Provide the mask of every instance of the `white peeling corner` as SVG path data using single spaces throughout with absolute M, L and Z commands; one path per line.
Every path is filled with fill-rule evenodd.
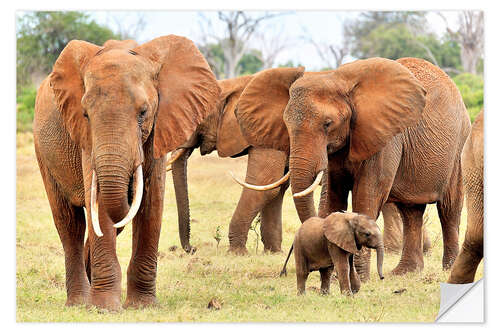
M 456 284 L 440 283 L 441 298 L 440 301 L 440 309 L 435 322 L 443 322 L 456 323 L 461 322 L 480 323 L 484 322 L 484 283 L 483 278 L 473 283 L 465 284 Z

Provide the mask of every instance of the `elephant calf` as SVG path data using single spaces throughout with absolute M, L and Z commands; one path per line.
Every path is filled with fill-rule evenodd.
M 350 295 L 360 290 L 360 280 L 353 264 L 353 255 L 364 246 L 377 249 L 377 266 L 380 279 L 384 279 L 382 271 L 384 249 L 382 235 L 375 221 L 366 216 L 355 213 L 334 212 L 325 218 L 313 217 L 305 221 L 297 231 L 294 242 L 294 254 L 296 265 L 298 295 L 305 293 L 305 285 L 309 272 L 319 269 L 321 276 L 321 291 L 324 295 L 329 293 L 331 273 L 334 267 L 337 272 L 337 276 L 342 294 Z

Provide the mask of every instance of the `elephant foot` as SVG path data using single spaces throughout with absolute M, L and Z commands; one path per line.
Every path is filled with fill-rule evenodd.
M 88 294 L 85 295 L 80 295 L 72 296 L 68 297 L 66 302 L 65 305 L 67 307 L 84 305 L 88 304 Z
M 417 264 L 416 262 L 411 264 L 405 263 L 406 264 L 400 263 L 392 270 L 391 274 L 394 275 L 404 275 L 410 272 L 420 271 L 423 270 L 423 263 L 421 264 Z
M 241 247 L 230 247 L 228 251 L 228 253 L 236 255 L 247 255 L 249 254 L 248 251 L 245 246 Z
M 279 248 L 280 249 L 275 248 L 267 249 L 265 247 L 264 252 L 266 254 L 283 254 L 283 251 Z
M 96 294 L 91 294 L 89 300 L 88 305 L 98 307 L 96 308 L 107 310 L 113 312 L 118 312 L 122 310 L 120 299 L 120 295 L 113 295 L 109 293 L 100 293 Z
M 127 298 L 123 306 L 125 308 L 132 308 L 139 309 L 141 308 L 157 306 L 158 304 L 157 300 L 155 296 L 147 295 L 138 295 L 136 296 L 127 296 Z

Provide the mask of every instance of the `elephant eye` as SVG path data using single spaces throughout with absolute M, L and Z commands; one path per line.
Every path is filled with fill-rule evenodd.
M 143 122 L 148 108 L 147 109 L 147 105 L 145 105 L 141 107 L 139 111 L 138 119 L 141 124 Z
M 87 112 L 85 108 L 83 111 L 83 117 L 88 120 L 89 120 L 89 117 Z
M 326 132 L 327 129 L 328 131 L 328 129 L 332 123 L 332 121 L 333 120 L 330 119 L 326 120 L 323 126 Z

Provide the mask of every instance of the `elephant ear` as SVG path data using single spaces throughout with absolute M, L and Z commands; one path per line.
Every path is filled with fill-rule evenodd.
M 218 81 L 221 88 L 221 99 L 220 101 L 221 111 L 216 144 L 219 157 L 227 157 L 236 155 L 246 149 L 249 145 L 243 136 L 234 112 L 239 99 L 243 91 L 247 85 L 252 79 L 253 75 L 249 75 L 236 78 Z
M 154 131 L 154 158 L 160 158 L 189 139 L 198 126 L 209 113 L 213 112 L 219 98 L 220 90 L 215 77 L 203 56 L 191 40 L 175 35 L 169 35 L 154 39 L 133 49 L 132 51 L 149 59 L 158 66 L 158 79 L 157 86 L 159 98 L 159 102 Z
M 55 101 L 62 118 L 65 127 L 73 141 L 81 148 L 88 150 L 90 146 L 88 139 L 88 124 L 83 115 L 83 109 L 81 104 L 81 100 L 84 94 L 83 70 L 89 61 L 102 47 L 83 41 L 77 40 L 73 40 L 68 43 L 57 59 L 49 76 L 49 84 L 53 91 L 55 97 Z
M 353 110 L 353 116 L 351 120 L 350 150 L 349 157 L 353 161 L 361 161 L 367 159 L 382 149 L 393 137 L 407 128 L 416 125 L 420 119 L 425 106 L 426 91 L 415 77 L 407 68 L 395 61 L 382 58 L 372 58 L 365 60 L 360 60 L 341 66 L 334 72 L 334 76 L 347 81 L 350 88 L 348 93 Z
M 289 99 L 289 90 L 291 85 L 304 74 L 304 67 L 296 68 L 277 68 L 265 70 L 256 74 L 252 80 L 250 81 L 240 97 L 235 114 L 244 137 L 250 145 L 259 147 L 276 149 L 287 152 L 289 148 L 289 141 L 288 132 L 283 119 L 283 114 Z
M 331 242 L 335 244 L 344 250 L 351 253 L 356 253 L 357 249 L 354 232 L 354 214 L 350 213 L 345 213 L 337 212 L 331 214 L 325 218 L 323 226 L 323 231 L 326 238 Z

